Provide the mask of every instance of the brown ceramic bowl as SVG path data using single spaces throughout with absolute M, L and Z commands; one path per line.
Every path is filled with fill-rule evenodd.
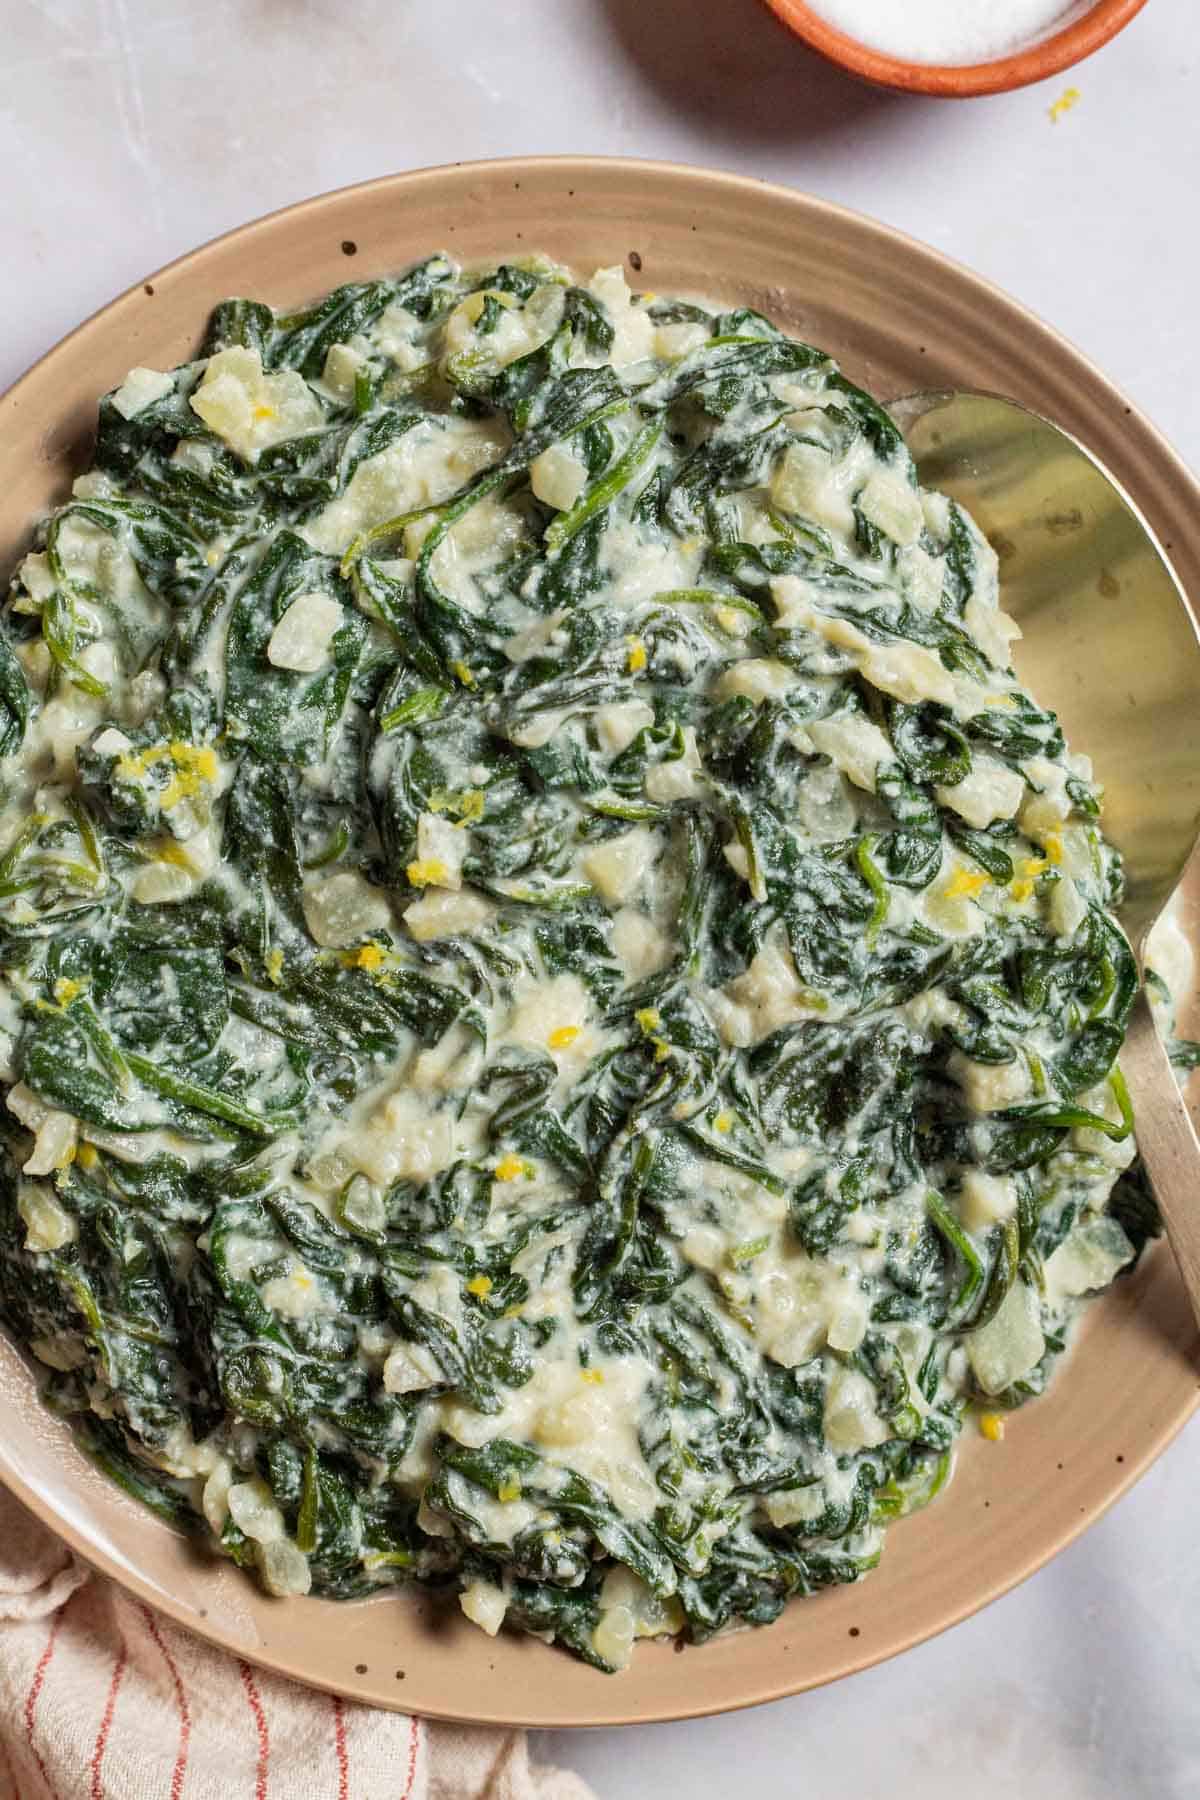
M 1200 488 L 1159 436 L 1075 350 L 1008 298 L 934 252 L 881 226 L 794 192 L 715 172 L 638 162 L 568 158 L 469 164 L 402 175 L 310 201 L 234 232 L 140 283 L 70 336 L 0 401 L 0 575 L 22 551 L 35 516 L 60 498 L 87 457 L 98 397 L 138 362 L 167 369 L 194 352 L 210 306 L 234 293 L 292 308 L 346 279 L 392 273 L 437 246 L 467 261 L 538 247 L 583 269 L 624 261 L 642 287 L 751 303 L 837 355 L 852 376 L 887 398 L 924 387 L 965 386 L 1004 392 L 1050 416 L 1093 448 L 1140 505 L 1191 591 L 1200 593 Z M 229 1563 L 204 1556 L 109 1484 L 78 1453 L 66 1428 L 39 1407 L 28 1367 L 0 1337 L 0 1478 L 92 1564 L 196 1633 L 286 1675 L 372 1703 L 450 1719 L 556 1726 L 652 1721 L 722 1711 L 794 1693 L 889 1657 L 961 1619 L 1038 1568 L 1111 1504 L 1164 1448 L 1196 1406 L 1197 1338 L 1171 1256 L 1161 1245 L 1092 1308 L 1077 1351 L 1046 1397 L 1014 1417 L 1001 1445 L 965 1441 L 956 1478 L 936 1505 L 893 1529 L 880 1569 L 862 1583 L 793 1604 L 777 1624 L 675 1654 L 671 1643 L 642 1645 L 629 1673 L 609 1679 L 529 1637 L 489 1639 L 449 1609 L 404 1591 L 353 1604 L 271 1600 Z
M 1080 0 L 1061 29 L 1008 56 L 972 65 L 935 65 L 905 60 L 876 50 L 831 25 L 802 0 L 765 0 L 780 20 L 809 46 L 856 77 L 883 88 L 950 98 L 965 98 L 1008 91 L 1048 79 L 1082 61 L 1113 38 L 1145 6 L 1145 0 Z

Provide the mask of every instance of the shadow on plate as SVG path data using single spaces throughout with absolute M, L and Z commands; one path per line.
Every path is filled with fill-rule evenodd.
M 596 0 L 618 42 L 646 79 L 680 115 L 697 117 L 713 135 L 770 145 L 831 139 L 856 132 L 869 117 L 875 120 L 897 107 L 915 103 L 857 82 L 808 50 L 771 15 L 760 0 L 620 0 Z

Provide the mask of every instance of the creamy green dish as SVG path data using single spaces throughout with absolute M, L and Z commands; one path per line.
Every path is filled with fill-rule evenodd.
M 138 368 L 101 406 L 95 465 L 41 530 L 9 591 L 0 656 L 0 1071 L 6 1096 L 0 1203 L 0 1314 L 45 1370 L 46 1395 L 115 1478 L 282 1593 L 351 1597 L 412 1579 L 455 1589 L 473 1621 L 545 1634 L 605 1670 L 626 1663 L 635 1637 L 771 1621 L 790 1597 L 857 1578 L 877 1562 L 887 1524 L 937 1493 L 966 1419 L 999 1436 L 1002 1411 L 1041 1391 L 1084 1296 L 1110 1283 L 1156 1227 L 1117 1061 L 1137 973 L 1112 911 L 1122 884 L 1088 765 L 1014 675 L 993 550 L 954 503 L 921 489 L 896 426 L 829 359 L 756 315 L 631 294 L 616 269 L 586 283 L 538 258 L 471 275 L 437 255 L 398 279 L 351 285 L 287 318 L 246 300 L 218 307 L 201 357 L 169 374 Z

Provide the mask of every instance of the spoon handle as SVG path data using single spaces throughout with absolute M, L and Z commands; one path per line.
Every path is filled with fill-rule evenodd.
M 1157 1028 L 1145 987 L 1135 1001 L 1120 1062 L 1133 1101 L 1138 1146 L 1196 1318 L 1200 1324 L 1200 1144 L 1185 1100 Z

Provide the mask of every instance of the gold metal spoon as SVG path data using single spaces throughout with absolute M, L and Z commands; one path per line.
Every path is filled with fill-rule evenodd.
M 1137 507 L 1086 447 L 1049 422 L 1009 400 L 967 390 L 905 396 L 888 408 L 905 434 L 923 485 L 946 492 L 971 513 L 1000 555 L 1003 604 L 1025 633 L 1014 659 L 1040 702 L 1056 710 L 1070 744 L 1089 753 L 1104 789 L 1104 833 L 1124 856 L 1127 886 L 1120 917 L 1143 974 L 1148 936 L 1169 902 L 1200 839 L 1200 631 L 1175 574 Z M 1200 1323 L 1200 1144 L 1154 1021 L 1144 984 L 1134 1006 L 1120 1063 L 1134 1103 L 1137 1141 L 1195 1314 Z

